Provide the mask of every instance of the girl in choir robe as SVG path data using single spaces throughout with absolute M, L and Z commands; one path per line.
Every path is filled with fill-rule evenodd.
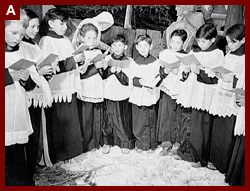
M 177 96 L 181 86 L 180 84 L 182 81 L 186 71 L 183 65 L 178 66 L 173 69 L 169 69 L 162 65 L 160 68 L 160 72 L 164 76 L 166 76 L 160 86 L 161 91 L 161 95 L 159 101 L 158 115 L 157 122 L 157 141 L 162 144 L 163 149 L 160 153 L 161 156 L 165 156 L 169 154 L 174 154 L 180 146 L 180 141 L 179 137 L 181 128 L 178 126 L 177 119 L 177 110 L 182 108 L 178 107 L 175 101 L 176 97 Z M 160 61 L 166 62 L 166 64 L 172 64 L 180 60 L 175 56 L 179 56 L 181 57 L 187 54 L 183 49 L 183 45 L 187 37 L 187 32 L 182 29 L 178 29 L 173 31 L 171 35 L 170 42 L 171 49 L 167 49 L 160 53 L 159 58 Z
M 133 86 L 129 100 L 132 104 L 133 133 L 135 137 L 135 143 L 136 150 L 139 154 L 143 151 L 148 151 L 152 152 L 157 146 L 156 135 L 156 104 L 159 99 L 160 95 L 160 89 L 156 87 L 156 86 L 159 81 L 159 61 L 149 53 L 152 46 L 152 40 L 150 36 L 146 34 L 147 35 L 139 35 L 137 39 L 135 44 L 139 54 L 134 58 L 135 64 L 131 66 L 132 76 L 133 82 Z
M 67 162 L 69 160 L 74 162 L 73 158 L 79 155 L 83 152 L 83 146 L 80 125 L 77 108 L 77 101 L 76 97 L 81 88 L 80 83 L 79 68 L 78 70 L 77 62 L 82 62 L 84 59 L 81 54 L 73 55 L 74 50 L 69 39 L 64 36 L 67 28 L 66 21 L 67 23 L 68 16 L 61 11 L 53 7 L 52 9 L 48 10 L 41 22 L 40 33 L 41 39 L 39 43 L 42 53 L 43 58 L 46 58 L 49 54 L 54 54 L 58 55 L 58 64 L 53 66 L 55 75 L 48 76 L 45 78 L 49 79 L 49 83 L 53 99 L 52 107 L 45 109 L 46 123 L 48 141 L 49 155 L 50 159 L 53 164 L 59 161 Z
M 240 77 L 244 74 L 245 70 L 245 26 L 241 24 L 236 24 L 228 29 L 226 33 L 226 39 L 228 43 L 228 47 L 229 51 L 225 57 L 225 68 L 233 72 L 231 73 L 221 75 L 221 78 L 218 83 L 219 87 L 214 97 L 212 105 L 210 110 L 215 116 L 212 135 L 211 155 L 214 166 L 222 173 L 227 173 L 230 163 L 233 152 L 235 141 L 235 137 L 234 133 L 236 118 L 238 111 L 238 107 L 235 102 L 235 94 L 227 91 L 236 88 Z
M 28 172 L 25 149 L 25 145 L 28 141 L 30 136 L 33 132 L 30 118 L 28 108 L 27 95 L 26 91 L 32 90 L 36 85 L 36 84 L 32 79 L 29 73 L 30 69 L 28 69 L 34 67 L 33 65 L 26 70 L 18 70 L 18 71 L 8 68 L 13 64 L 19 60 L 23 58 L 19 53 L 19 44 L 25 34 L 25 29 L 28 25 L 28 20 L 23 10 L 20 10 L 20 20 L 6 20 L 5 23 L 5 186 L 27 186 L 31 185 L 28 178 Z
M 78 92 L 78 113 L 80 121 L 81 130 L 84 147 L 84 152 L 90 151 L 94 151 L 100 147 L 103 143 L 102 137 L 103 119 L 103 103 L 104 99 L 103 92 L 103 80 L 102 78 L 104 69 L 103 66 L 104 60 L 100 60 L 95 63 L 90 62 L 99 54 L 103 54 L 101 50 L 96 47 L 100 44 L 101 31 L 105 30 L 111 26 L 114 22 L 113 18 L 111 14 L 107 12 L 102 12 L 102 13 L 93 18 L 88 18 L 80 22 L 75 32 L 72 40 L 72 44 L 75 50 L 76 49 L 81 46 L 85 46 L 89 48 L 83 51 L 82 55 L 84 55 L 85 60 L 84 64 L 80 69 L 85 71 L 80 73 L 80 78 L 81 92 Z M 109 147 L 105 148 L 109 150 Z
M 104 87 L 105 109 L 104 111 L 105 115 L 105 129 L 109 130 L 104 133 L 104 137 L 107 145 L 116 145 L 120 147 L 122 153 L 127 154 L 134 148 L 134 139 L 132 129 L 132 105 L 128 101 L 131 91 L 132 79 L 130 78 L 131 72 L 129 66 L 124 67 L 119 65 L 120 66 L 108 66 L 104 72 Z M 111 52 L 113 53 L 105 57 L 105 61 L 112 63 L 112 61 L 121 61 L 123 65 L 127 63 L 133 62 L 133 60 L 125 55 L 125 51 L 127 48 L 127 44 L 125 36 L 121 34 L 117 34 L 111 41 Z M 102 151 L 106 154 L 105 150 Z

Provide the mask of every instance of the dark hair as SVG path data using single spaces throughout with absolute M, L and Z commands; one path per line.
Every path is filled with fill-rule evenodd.
M 79 33 L 83 38 L 85 36 L 86 32 L 91 30 L 95 32 L 97 33 L 95 34 L 98 34 L 98 30 L 96 26 L 95 26 L 91 23 L 86 23 L 88 24 L 84 24 L 79 31 Z
M 150 46 L 152 43 L 152 38 L 147 34 L 141 34 L 143 35 L 139 35 L 136 40 L 135 42 L 136 46 L 139 42 L 144 41 L 146 41 Z
M 27 16 L 29 20 L 31 20 L 37 18 L 39 19 L 39 17 L 35 12 L 30 9 L 23 9 Z
M 53 21 L 57 19 L 61 20 L 63 22 L 67 22 L 69 18 L 69 16 L 64 13 L 64 12 L 59 9 L 55 8 L 51 8 L 53 9 L 49 9 L 46 13 L 41 22 L 40 28 L 41 30 L 39 32 L 41 37 L 45 36 L 50 27 L 48 22 L 50 21 L 48 20 L 52 20 Z
M 207 40 L 210 40 L 217 37 L 217 31 L 215 26 L 213 25 L 215 24 L 204 24 L 197 30 L 196 34 L 196 38 L 203 38 Z
M 118 34 L 112 38 L 111 43 L 112 44 L 116 42 L 121 42 L 126 45 L 127 43 L 125 35 L 121 34 Z
M 170 38 L 172 38 L 174 36 L 179 36 L 182 40 L 184 43 L 187 38 L 187 32 L 183 29 L 177 29 L 175 30 L 171 33 Z
M 236 24 L 234 25 L 227 30 L 226 35 L 227 36 L 229 37 L 232 42 L 236 42 L 234 41 L 237 40 L 241 41 L 245 36 L 245 25 L 241 24 Z

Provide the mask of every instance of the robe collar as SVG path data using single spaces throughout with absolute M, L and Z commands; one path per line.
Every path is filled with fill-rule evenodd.
M 217 43 L 213 43 L 209 48 L 205 50 L 200 50 L 202 49 L 198 46 L 192 51 L 196 52 L 211 52 L 216 49 L 218 49 L 217 45 L 215 44 Z
M 235 55 L 240 56 L 245 55 L 245 43 L 241 45 L 237 50 L 236 50 L 229 53 Z
M 138 56 L 134 59 L 137 64 L 142 65 L 146 65 L 154 62 L 155 60 L 156 62 L 156 58 L 149 54 L 147 55 L 149 56 L 145 57 L 140 54 L 138 54 Z
M 56 32 L 49 30 L 48 31 L 46 34 L 46 36 L 49 36 L 53 38 L 59 38 L 57 39 L 64 38 L 64 36 L 60 35 L 59 36 Z
M 22 41 L 32 44 L 33 45 L 37 44 L 30 38 L 26 38 L 24 35 L 24 39 L 23 37 Z
M 19 50 L 19 44 L 15 45 L 17 46 L 11 47 L 6 43 L 5 44 L 5 52 L 14 52 Z
M 111 53 L 111 57 L 115 60 L 127 60 L 129 59 L 125 56 L 124 52 L 123 54 L 118 56 L 113 53 L 112 55 Z

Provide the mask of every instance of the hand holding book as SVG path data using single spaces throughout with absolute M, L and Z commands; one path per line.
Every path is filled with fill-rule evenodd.
M 52 53 L 52 54 L 49 55 L 42 61 L 37 65 L 40 69 L 41 68 L 45 66 L 51 66 L 54 61 L 55 63 L 56 59 L 57 61 L 58 55 Z
M 161 80 L 160 75 L 157 75 L 153 80 L 141 79 L 139 79 L 139 81 L 141 85 L 151 89 L 155 87 L 156 87 L 157 83 Z

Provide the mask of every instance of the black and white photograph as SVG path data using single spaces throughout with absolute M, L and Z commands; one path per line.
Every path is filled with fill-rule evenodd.
M 245 5 L 20 5 L 20 20 L 5 20 L 5 186 L 245 186 Z

